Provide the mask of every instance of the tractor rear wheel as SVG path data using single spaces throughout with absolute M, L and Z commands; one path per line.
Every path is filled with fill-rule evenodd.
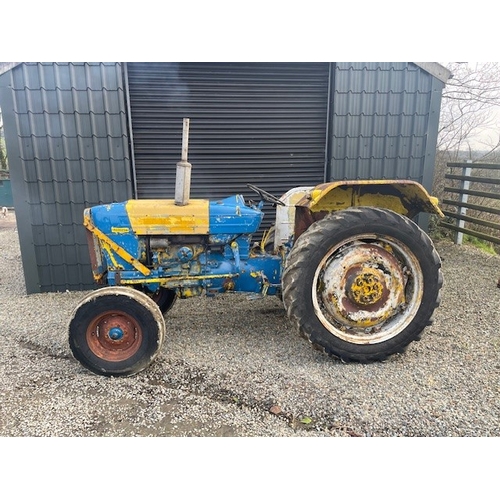
M 373 208 L 352 208 L 330 214 L 310 226 L 297 240 L 288 257 L 282 280 L 283 298 L 287 314 L 296 325 L 300 333 L 314 345 L 329 354 L 347 362 L 352 361 L 365 363 L 383 360 L 395 353 L 402 353 L 412 341 L 419 339 L 424 328 L 430 324 L 433 311 L 439 304 L 443 280 L 440 259 L 429 237 L 412 221 L 392 211 Z
M 161 311 L 155 302 L 145 294 L 129 287 L 108 287 L 91 292 L 75 308 L 69 326 L 69 344 L 74 357 L 85 367 L 95 373 L 110 376 L 126 376 L 135 374 L 149 366 L 156 357 L 162 345 L 165 333 L 165 324 Z

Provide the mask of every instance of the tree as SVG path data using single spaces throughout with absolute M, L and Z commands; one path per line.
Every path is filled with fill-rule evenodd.
M 461 62 L 441 63 L 451 71 L 452 75 L 447 82 L 443 91 L 438 138 L 433 192 L 438 198 L 442 198 L 444 185 L 444 175 L 447 163 L 470 160 L 475 161 L 491 162 L 500 161 L 500 63 L 496 62 L 477 63 Z
M 485 157 L 500 149 L 500 62 L 475 63 L 453 62 L 443 64 L 453 73 L 443 91 L 439 132 L 438 137 L 438 151 L 449 153 L 449 161 L 454 161 L 464 157 L 460 152 L 466 151 L 472 160 L 473 151 L 477 155 Z
M 5 141 L 3 131 L 3 123 L 1 111 L 0 109 L 0 171 L 8 172 L 7 153 L 6 155 Z
M 470 63 L 457 62 L 443 64 L 453 73 L 443 91 L 433 190 L 433 194 L 441 200 L 448 198 L 456 200 L 457 196 L 444 191 L 445 183 L 445 174 L 451 169 L 446 165 L 450 162 L 464 162 L 469 159 L 474 162 L 495 163 L 500 162 L 500 63 L 495 62 L 483 63 Z M 474 205 L 499 209 L 500 202 L 483 197 L 469 196 L 468 202 Z M 496 223 L 498 216 L 487 211 L 469 209 L 466 215 Z M 497 178 L 499 171 L 483 169 L 475 169 L 474 177 Z M 475 188 L 481 191 L 490 192 L 498 188 L 494 185 L 475 182 Z M 483 233 L 495 232 L 493 230 L 467 223 L 467 227 Z M 453 187 L 459 187 L 459 181 L 447 181 L 455 183 Z

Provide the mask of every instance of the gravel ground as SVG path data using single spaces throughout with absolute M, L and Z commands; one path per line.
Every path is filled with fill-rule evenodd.
M 428 328 L 421 341 L 412 343 L 404 355 L 396 355 L 385 362 L 368 365 L 346 364 L 323 355 L 292 331 L 279 299 L 272 297 L 255 300 L 236 295 L 178 300 L 166 317 L 167 339 L 157 361 L 145 371 L 130 378 L 107 378 L 92 374 L 72 358 L 67 341 L 67 326 L 71 312 L 86 292 L 74 292 L 25 295 L 17 231 L 5 224 L 0 229 L 0 436 L 283 436 L 500 436 L 500 386 L 499 289 L 500 259 L 470 247 L 441 242 L 437 246 L 442 257 L 445 281 L 441 306 L 436 312 L 434 325 Z

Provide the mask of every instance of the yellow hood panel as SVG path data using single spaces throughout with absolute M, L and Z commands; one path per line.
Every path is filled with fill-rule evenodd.
M 126 208 L 132 229 L 137 235 L 165 235 L 169 234 L 182 235 L 209 234 L 209 200 L 191 200 L 188 205 L 180 206 L 175 204 L 174 200 L 129 200 L 126 204 Z

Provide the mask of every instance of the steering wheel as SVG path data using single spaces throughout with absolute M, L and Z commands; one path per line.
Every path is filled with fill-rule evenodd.
M 273 204 L 284 206 L 285 206 L 285 203 L 278 198 L 266 191 L 256 186 L 251 184 L 247 184 L 248 189 L 249 188 L 260 195 L 262 199 L 267 201 Z

